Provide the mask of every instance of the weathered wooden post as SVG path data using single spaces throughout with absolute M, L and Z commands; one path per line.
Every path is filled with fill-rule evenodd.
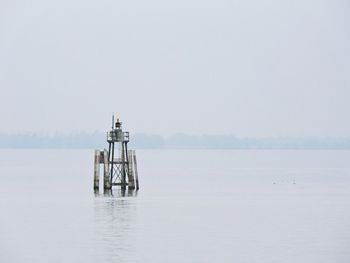
M 129 150 L 128 153 L 129 166 L 128 177 L 128 188 L 131 190 L 135 189 L 134 171 L 134 163 L 133 158 L 134 152 L 133 150 Z
M 94 191 L 99 191 L 99 187 L 100 171 L 100 152 L 99 150 L 95 150 L 94 159 Z
M 108 158 L 109 154 L 107 150 L 105 148 L 104 151 L 104 158 L 103 162 L 104 166 L 104 190 L 107 190 L 111 189 L 110 176 L 109 171 L 108 167 L 109 169 Z
M 135 176 L 136 186 L 136 190 L 139 190 L 139 186 L 138 173 L 137 165 L 136 154 L 134 150 L 133 159 L 134 166 Z

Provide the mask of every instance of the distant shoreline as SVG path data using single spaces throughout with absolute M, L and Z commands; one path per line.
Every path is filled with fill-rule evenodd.
M 231 135 L 191 135 L 180 133 L 167 137 L 151 134 L 139 134 L 131 134 L 130 145 L 133 149 L 166 149 L 223 150 L 313 150 L 350 150 L 350 138 L 318 137 L 286 137 L 264 138 L 242 138 Z M 0 134 L 0 149 L 88 149 L 103 148 L 107 147 L 105 133 L 100 132 L 90 133 L 83 133 L 71 134 L 42 135 L 34 134 Z

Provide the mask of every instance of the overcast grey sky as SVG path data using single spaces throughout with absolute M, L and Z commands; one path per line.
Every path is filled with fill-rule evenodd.
M 109 128 L 111 112 L 118 112 L 128 129 L 133 132 L 157 133 L 165 135 L 180 132 L 199 134 L 235 134 L 241 136 L 350 136 L 350 1 L 323 1 L 317 0 L 287 1 L 179 0 L 175 1 L 153 0 L 114 1 L 66 0 L 55 1 L 39 0 L 0 0 L 0 132 L 62 132 L 104 130 Z

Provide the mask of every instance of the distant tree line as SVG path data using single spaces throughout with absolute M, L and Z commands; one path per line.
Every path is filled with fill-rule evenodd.
M 350 138 L 319 138 L 307 137 L 303 138 L 291 137 L 265 138 L 240 138 L 233 135 L 191 135 L 179 133 L 168 137 L 164 137 L 160 135 L 148 134 L 131 134 L 130 143 L 130 147 L 136 149 L 350 149 Z M 80 132 L 82 133 L 68 134 L 42 135 L 34 134 L 0 134 L 0 148 L 33 148 L 82 149 L 107 148 L 106 134 L 100 132 L 90 133 Z

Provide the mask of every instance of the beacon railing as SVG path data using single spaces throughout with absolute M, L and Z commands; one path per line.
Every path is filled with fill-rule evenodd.
M 129 137 L 129 132 L 123 132 L 119 130 L 113 130 L 106 133 L 107 141 L 108 142 L 113 142 L 111 141 L 118 142 L 129 142 L 130 136 Z

